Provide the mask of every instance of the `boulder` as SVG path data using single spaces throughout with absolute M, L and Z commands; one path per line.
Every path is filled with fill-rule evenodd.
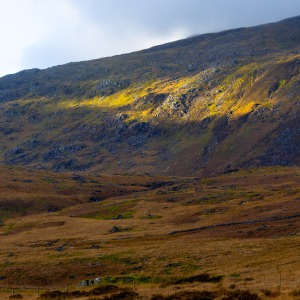
M 98 202 L 104 200 L 104 198 L 102 197 L 92 196 L 89 198 L 89 202 Z
M 116 226 L 113 226 L 111 230 L 112 233 L 121 232 L 122 230 L 122 229 Z
M 79 182 L 83 183 L 86 182 L 85 178 L 79 175 L 76 175 L 72 176 L 72 179 Z

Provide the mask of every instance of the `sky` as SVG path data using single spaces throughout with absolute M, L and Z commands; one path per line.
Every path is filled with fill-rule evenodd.
M 290 17 L 300 15 L 300 0 L 0 0 L 0 76 L 32 68 L 45 68 L 70 62 L 87 60 L 135 51 L 198 34 L 213 32 L 234 28 L 252 26 L 281 20 Z

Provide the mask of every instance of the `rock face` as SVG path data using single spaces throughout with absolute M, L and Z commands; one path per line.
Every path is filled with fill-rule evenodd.
M 261 157 L 261 165 L 281 165 L 285 166 L 298 165 L 300 164 L 300 159 L 299 155 L 300 151 L 300 114 L 299 118 L 293 123 L 289 126 L 285 126 L 278 129 L 275 139 L 269 139 L 270 144 L 266 150 Z
M 300 16 L 277 23 L 249 28 L 241 28 L 218 33 L 201 35 L 134 53 L 84 62 L 72 63 L 43 70 L 33 69 L 0 78 L 0 164 L 22 165 L 58 171 L 91 171 L 108 173 L 131 172 L 143 172 L 172 175 L 199 175 L 235 169 L 243 166 L 264 165 L 299 165 L 300 74 Z M 90 197 L 92 202 L 101 201 L 96 197 Z M 75 176 L 74 179 L 81 183 L 84 179 Z

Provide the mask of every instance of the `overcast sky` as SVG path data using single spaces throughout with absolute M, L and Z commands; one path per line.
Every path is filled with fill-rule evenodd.
M 87 60 L 144 49 L 148 47 L 198 34 L 219 31 L 232 28 L 250 26 L 277 21 L 286 18 L 300 15 L 300 0 L 0 0 L 0 76 L 31 68 L 44 68 L 73 61 Z

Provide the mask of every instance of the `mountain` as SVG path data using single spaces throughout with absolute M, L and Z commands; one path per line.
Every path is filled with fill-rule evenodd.
M 164 175 L 182 175 L 186 176 L 227 172 L 243 167 L 252 166 L 279 165 L 300 165 L 300 96 L 300 16 L 276 23 L 247 28 L 243 28 L 196 36 L 133 53 L 83 62 L 71 63 L 42 70 L 37 69 L 27 70 L 0 78 L 0 164 L 28 166 L 41 169 L 51 169 L 56 171 L 77 170 L 87 170 L 108 173 L 150 173 Z

